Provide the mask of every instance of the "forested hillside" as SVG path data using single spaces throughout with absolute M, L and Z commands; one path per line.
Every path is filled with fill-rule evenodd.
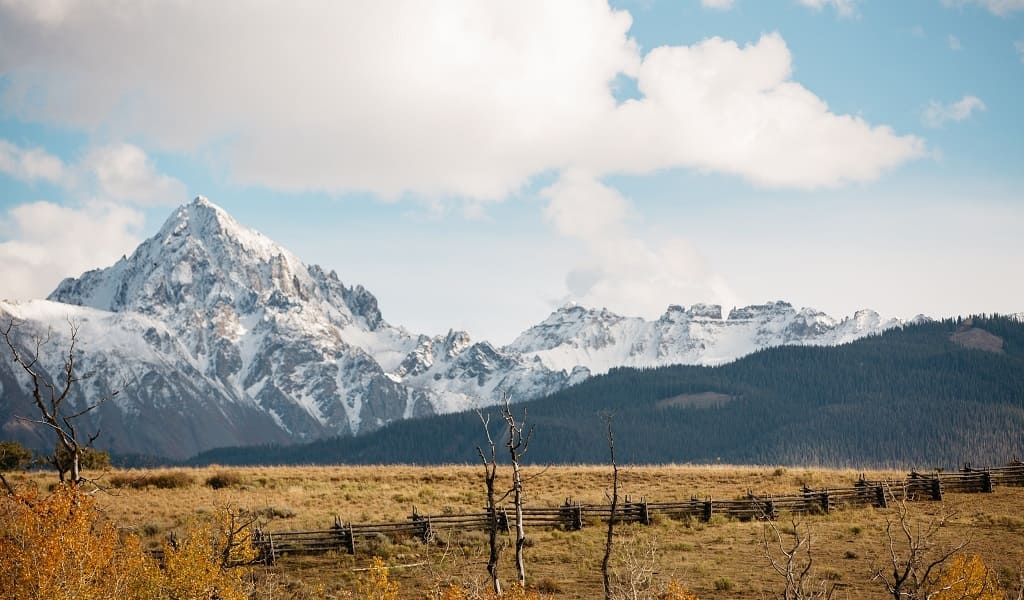
M 980 316 L 965 321 L 958 319 L 914 324 L 838 347 L 778 347 L 759 352 L 720 367 L 673 366 L 650 369 L 618 369 L 548 397 L 513 406 L 537 430 L 526 459 L 535 463 L 599 463 L 606 460 L 607 448 L 601 414 L 612 414 L 619 460 L 633 463 L 712 462 L 848 466 L 954 467 L 960 462 L 999 463 L 1024 453 L 1024 325 L 1016 317 Z M 198 456 L 192 462 L 232 464 L 325 463 L 460 463 L 478 461 L 475 449 L 484 439 L 479 417 L 471 412 L 397 423 L 371 435 L 327 440 L 301 446 L 217 449 Z M 987 350 L 964 347 L 953 339 L 955 332 L 976 334 L 987 339 Z M 490 422 L 497 432 L 497 413 Z

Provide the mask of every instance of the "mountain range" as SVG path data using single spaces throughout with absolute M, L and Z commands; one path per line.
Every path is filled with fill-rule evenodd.
M 677 365 L 652 368 L 616 368 L 552 395 L 510 407 L 516 418 L 534 433 L 523 461 L 538 464 L 598 464 L 608 462 L 607 418 L 612 422 L 618 464 L 712 463 L 910 469 L 955 469 L 968 462 L 976 466 L 999 465 L 1024 455 L 1024 314 L 921 321 L 838 346 L 780 346 L 764 349 L 722 366 Z M 479 413 L 469 411 L 400 422 L 364 436 L 328 438 L 303 444 L 216 448 L 191 458 L 188 464 L 452 464 L 479 461 L 476 450 L 487 442 Z M 491 437 L 502 444 L 508 439 L 508 429 L 495 408 L 483 408 L 490 418 Z
M 442 335 L 415 334 L 385 321 L 373 294 L 359 285 L 345 285 L 336 273 L 308 264 L 260 233 L 240 225 L 224 210 L 202 197 L 175 210 L 158 232 L 114 265 L 62 281 L 46 301 L 0 302 L 0 324 L 15 320 L 14 339 L 27 349 L 35 338 L 49 337 L 38 358 L 50 375 L 59 374 L 70 339 L 69 321 L 77 325 L 78 371 L 89 376 L 77 384 L 68 402 L 76 409 L 105 400 L 84 418 L 102 434 L 96 445 L 111 452 L 181 459 L 214 447 L 306 442 L 327 437 L 366 434 L 398 421 L 495 404 L 505 390 L 518 402 L 547 396 L 618 367 L 653 367 L 677 364 L 722 365 L 763 348 L 785 345 L 835 346 L 902 325 L 866 309 L 842 320 L 782 301 L 731 309 L 726 316 L 718 305 L 671 306 L 654 321 L 573 305 L 564 306 L 502 348 L 454 330 Z M 33 416 L 26 375 L 6 355 L 0 362 L 0 436 L 43 449 L 51 446 L 46 433 L 20 418 Z

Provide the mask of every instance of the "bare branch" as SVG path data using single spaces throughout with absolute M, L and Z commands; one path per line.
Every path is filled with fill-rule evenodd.
M 67 415 L 62 414 L 65 404 L 75 387 L 83 378 L 76 375 L 79 325 L 68 318 L 69 340 L 66 351 L 62 353 L 63 363 L 60 367 L 59 382 L 55 381 L 38 366 L 45 347 L 53 338 L 52 329 L 48 329 L 45 335 L 33 335 L 29 343 L 35 348 L 30 358 L 15 341 L 15 330 L 24 323 L 11 318 L 5 326 L 0 325 L 0 334 L 10 351 L 14 362 L 29 376 L 32 401 L 39 415 L 38 419 L 17 418 L 24 421 L 42 425 L 53 431 L 56 436 L 56 450 L 49 462 L 57 469 L 60 481 L 64 481 L 68 473 L 73 484 L 78 484 L 84 481 L 80 471 L 81 454 L 98 438 L 98 430 L 87 436 L 87 441 L 83 444 L 80 440 L 77 420 L 95 409 L 104 401 L 117 395 L 118 391 L 113 392 L 110 396 Z
M 782 532 L 772 519 L 765 519 L 762 532 L 763 553 L 773 570 L 783 578 L 784 588 L 779 597 L 785 600 L 829 599 L 836 589 L 825 580 L 813 576 L 814 558 L 812 544 L 812 533 L 807 525 L 797 520 L 791 521 L 791 543 L 787 544 Z M 782 556 L 777 559 L 775 555 L 776 551 Z
M 898 500 L 892 493 L 894 515 L 886 516 L 885 531 L 889 566 L 876 569 L 873 579 L 880 580 L 894 600 L 924 600 L 955 583 L 939 586 L 939 573 L 951 558 L 970 544 L 971 537 L 951 545 L 939 545 L 937 538 L 940 529 L 954 513 L 944 507 L 938 516 L 925 521 L 912 518 L 904 493 Z

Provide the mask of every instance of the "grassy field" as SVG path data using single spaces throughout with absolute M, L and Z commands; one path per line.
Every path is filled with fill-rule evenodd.
M 260 514 L 268 531 L 325 529 L 338 517 L 356 523 L 406 520 L 414 507 L 422 514 L 480 511 L 485 504 L 482 466 L 387 467 L 303 467 L 187 469 L 107 472 L 98 478 L 109 489 L 97 495 L 104 514 L 122 527 L 135 531 L 152 547 L 197 515 L 225 508 L 243 509 Z M 715 516 L 709 524 L 660 518 L 651 525 L 620 525 L 613 560 L 620 583 L 646 577 L 658 587 L 675 578 L 703 598 L 770 598 L 782 589 L 782 579 L 772 571 L 765 556 L 763 523 L 734 521 Z M 440 537 L 428 546 L 418 540 L 373 540 L 353 556 L 288 557 L 274 566 L 254 568 L 261 598 L 310 598 L 318 585 L 331 597 L 350 585 L 376 554 L 392 565 L 391 576 L 402 584 L 402 598 L 423 598 L 449 582 L 485 586 L 486 533 L 465 532 Z M 815 469 L 717 466 L 622 467 L 620 493 L 654 502 L 709 497 L 723 499 L 754 493 L 792 494 L 802 487 L 850 487 L 859 472 Z M 1024 488 L 997 487 L 993 494 L 948 494 L 943 502 L 910 502 L 912 521 L 922 524 L 942 513 L 949 517 L 933 541 L 942 546 L 970 539 L 969 552 L 980 555 L 1007 585 L 1015 582 L 1024 557 Z M 815 574 L 838 588 L 835 599 L 886 598 L 885 590 L 871 575 L 889 562 L 885 526 L 894 509 L 857 508 L 803 518 L 798 526 L 811 532 Z M 529 584 L 554 598 L 593 598 L 601 596 L 600 564 L 605 531 L 602 523 L 579 530 L 529 529 L 526 562 Z M 610 479 L 608 467 L 526 468 L 526 502 L 531 505 L 559 506 L 569 497 L 580 502 L 605 503 Z M 27 473 L 7 477 L 16 484 L 32 479 L 45 486 L 53 480 L 53 474 Z M 501 569 L 506 583 L 514 577 L 511 546 L 504 551 Z M 866 472 L 868 479 L 900 479 L 904 472 Z M 792 520 L 783 514 L 777 525 L 784 534 L 792 529 Z M 509 469 L 498 476 L 508 479 Z

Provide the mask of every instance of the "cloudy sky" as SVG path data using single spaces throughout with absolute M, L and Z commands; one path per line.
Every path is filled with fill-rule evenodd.
M 783 299 L 841 316 L 864 306 L 900 317 L 1024 311 L 1024 0 L 591 0 L 302 2 L 244 2 L 0 0 L 0 298 L 44 298 L 60 279 L 111 263 L 156 231 L 175 206 L 201 194 L 301 256 L 375 292 L 387 321 L 429 334 L 456 328 L 502 343 L 568 301 L 651 318 L 671 304 L 720 303 L 727 307 Z

